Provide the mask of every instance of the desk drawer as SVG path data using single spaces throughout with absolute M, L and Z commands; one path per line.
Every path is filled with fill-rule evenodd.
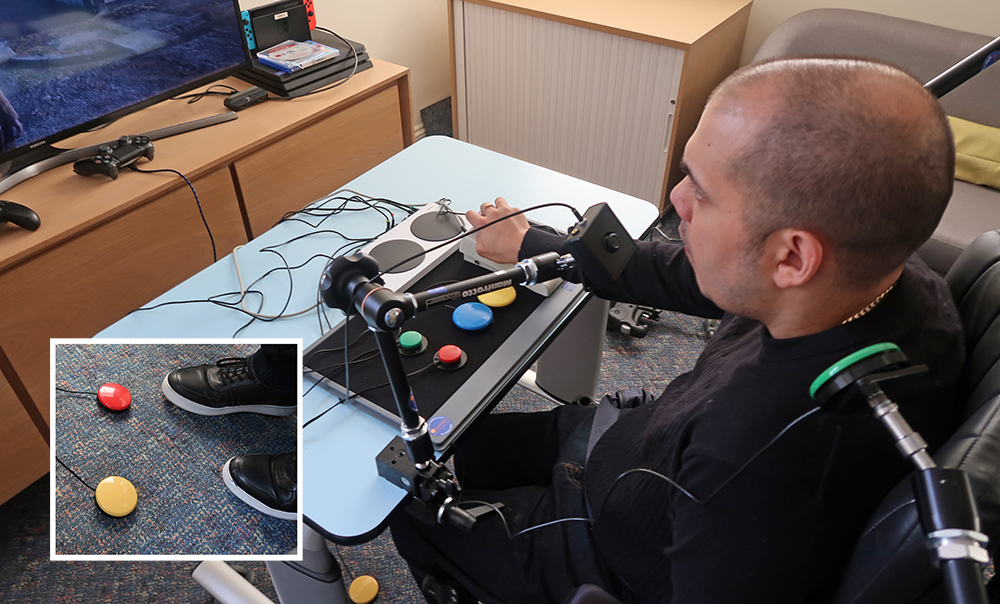
M 236 175 L 253 235 L 257 236 L 268 230 L 287 212 L 301 209 L 304 205 L 333 191 L 403 149 L 404 141 L 398 84 L 395 84 L 236 162 Z
M 107 222 L 0 274 L 0 290 L 3 294 L 5 312 L 0 315 L 0 345 L 39 411 L 49 421 L 49 338 L 89 337 L 212 263 L 211 246 L 192 194 L 188 186 L 182 186 Z M 229 170 L 222 168 L 194 181 L 221 258 L 247 239 Z

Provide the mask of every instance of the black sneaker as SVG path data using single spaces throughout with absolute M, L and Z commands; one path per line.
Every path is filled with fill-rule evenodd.
M 168 400 L 179 407 L 196 414 L 213 416 L 243 412 L 248 412 L 276 416 L 293 415 L 297 409 L 296 393 L 289 394 L 269 389 L 259 384 L 250 374 L 246 358 L 228 358 L 220 360 L 214 365 L 203 365 L 174 370 L 165 376 L 162 385 L 162 391 Z
M 274 517 L 294 521 L 297 517 L 297 476 L 296 453 L 285 453 L 279 455 L 253 454 L 236 456 L 227 461 L 222 472 L 223 479 L 227 487 L 240 499 L 257 510 Z

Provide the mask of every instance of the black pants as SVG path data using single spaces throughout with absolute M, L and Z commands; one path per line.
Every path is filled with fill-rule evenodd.
M 483 603 L 505 602 L 512 604 L 543 602 L 561 604 L 575 587 L 585 583 L 596 584 L 613 594 L 620 590 L 598 556 L 588 521 L 566 521 L 516 535 L 519 531 L 561 518 L 588 518 L 582 487 L 584 459 L 594 413 L 594 407 L 563 406 L 548 412 L 491 415 L 478 420 L 455 453 L 456 473 L 463 485 L 462 501 L 479 500 L 491 503 L 502 502 L 505 524 L 495 512 L 484 517 L 469 534 L 449 526 L 423 524 L 403 512 L 391 524 L 392 537 L 401 556 L 406 560 L 419 584 L 426 573 L 456 580 Z
M 253 354 L 247 361 L 250 373 L 260 385 L 279 393 L 295 392 L 298 383 L 297 366 L 297 347 L 293 344 L 261 344 L 260 349 Z

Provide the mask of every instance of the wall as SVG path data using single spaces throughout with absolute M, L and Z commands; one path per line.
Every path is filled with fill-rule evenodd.
M 414 124 L 420 125 L 419 110 L 451 95 L 450 59 L 448 49 L 447 0 L 314 0 L 318 24 L 365 44 L 371 56 L 411 68 Z M 1000 8 L 994 0 L 755 0 L 750 19 L 742 57 L 742 64 L 748 63 L 768 34 L 788 17 L 808 9 L 825 7 L 858 9 L 912 19 L 991 36 L 1000 35 Z M 243 9 L 269 4 L 274 0 L 239 0 Z
M 754 0 L 742 57 L 742 64 L 748 63 L 769 33 L 788 17 L 806 10 L 816 8 L 845 8 L 861 10 L 910 19 L 995 37 L 1000 34 L 1000 7 L 996 0 L 781 0 Z
M 314 0 L 318 25 L 334 31 L 343 36 L 363 43 L 372 57 L 410 68 L 415 127 L 421 124 L 419 110 L 451 95 L 450 57 L 448 47 L 447 8 L 446 0 Z M 273 0 L 240 0 L 241 9 L 247 9 L 272 3 Z

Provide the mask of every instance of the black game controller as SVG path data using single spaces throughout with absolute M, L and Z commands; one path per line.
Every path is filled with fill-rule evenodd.
M 149 137 L 138 135 L 133 137 L 123 136 L 116 142 L 101 146 L 97 155 L 93 157 L 76 161 L 73 166 L 73 170 L 78 174 L 86 176 L 97 174 L 109 175 L 112 179 L 117 179 L 120 168 L 127 167 L 142 157 L 152 160 L 155 153 Z
M 37 214 L 29 208 L 23 205 L 13 202 L 0 200 L 0 224 L 8 221 L 22 228 L 33 231 L 38 229 L 40 225 L 40 220 Z

